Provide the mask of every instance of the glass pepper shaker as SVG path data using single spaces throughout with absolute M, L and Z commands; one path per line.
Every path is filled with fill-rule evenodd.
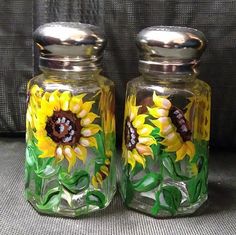
M 127 206 L 155 217 L 163 217 L 187 215 L 195 212 L 207 199 L 208 155 L 208 145 L 210 133 L 210 101 L 211 91 L 209 86 L 204 82 L 198 79 L 198 66 L 200 57 L 206 47 L 206 39 L 202 32 L 194 29 L 182 27 L 174 27 L 158 26 L 144 29 L 137 35 L 137 45 L 140 51 L 139 69 L 141 76 L 127 83 L 122 152 L 124 162 L 122 171 L 121 188 L 122 197 Z
M 69 22 L 56 22 L 43 25 L 34 32 L 34 39 L 40 49 L 40 58 L 39 63 L 42 74 L 31 79 L 28 84 L 28 104 L 26 122 L 27 129 L 26 136 L 25 193 L 27 199 L 38 212 L 55 215 L 74 217 L 104 208 L 109 204 L 116 190 L 116 185 L 114 161 L 115 145 L 114 90 L 114 83 L 101 75 L 101 60 L 106 41 L 103 35 L 96 26 L 86 24 Z

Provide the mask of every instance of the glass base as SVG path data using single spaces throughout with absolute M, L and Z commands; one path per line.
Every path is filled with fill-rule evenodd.
M 116 192 L 116 188 L 108 199 L 107 197 L 106 202 L 103 206 L 102 208 L 96 205 L 86 205 L 85 196 L 86 196 L 83 192 L 83 195 L 74 195 L 77 196 L 73 198 L 71 202 L 70 207 L 68 207 L 62 197 L 61 200 L 59 204 L 53 207 L 50 207 L 50 209 L 45 208 L 43 209 L 38 205 L 37 201 L 33 196 L 27 195 L 26 194 L 26 198 L 28 201 L 32 206 L 39 214 L 60 217 L 66 217 L 77 218 L 97 211 L 102 210 L 109 206 Z M 80 205 L 79 207 L 77 206 Z
M 126 203 L 125 202 L 126 207 L 127 207 L 136 211 L 146 214 L 155 218 L 165 218 L 182 217 L 187 216 L 194 215 L 201 206 L 202 209 L 202 205 L 206 202 L 208 198 L 207 194 L 205 195 L 203 195 L 197 202 L 184 206 L 180 206 L 175 214 L 172 214 L 165 210 L 160 210 L 157 215 L 153 215 L 151 212 L 153 207 L 154 202 L 152 200 L 152 204 L 147 202 L 151 202 L 142 197 L 137 195 L 133 198 L 132 202 L 128 204 Z

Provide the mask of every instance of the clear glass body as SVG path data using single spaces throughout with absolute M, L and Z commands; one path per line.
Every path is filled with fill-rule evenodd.
M 26 123 L 27 128 L 26 137 L 25 187 L 25 191 L 26 197 L 38 212 L 55 215 L 74 217 L 104 208 L 109 204 L 116 190 L 116 176 L 114 163 L 115 147 L 114 89 L 113 82 L 100 75 L 100 70 L 83 72 L 65 72 L 61 71 L 45 70 L 42 74 L 30 80 L 28 87 L 28 103 Z
M 208 155 L 208 146 L 210 131 L 210 101 L 211 91 L 209 86 L 204 82 L 196 78 L 197 74 L 183 75 L 170 74 L 168 75 L 157 75 L 143 74 L 143 75 L 129 82 L 127 86 L 122 151 L 123 160 L 121 181 L 120 188 L 123 199 L 127 206 L 155 217 L 166 217 L 186 215 L 194 213 L 207 199 Z

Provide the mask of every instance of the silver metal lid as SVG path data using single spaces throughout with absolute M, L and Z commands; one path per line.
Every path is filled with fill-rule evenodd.
M 52 23 L 48 23 L 41 26 L 34 32 L 34 40 L 40 48 L 40 67 L 43 67 L 57 70 L 72 71 L 78 71 L 90 69 L 96 69 L 100 64 L 100 59 L 101 59 L 106 42 L 104 35 L 99 29 L 99 28 L 93 25 L 86 24 L 74 22 L 54 22 Z
M 206 46 L 206 39 L 203 33 L 195 29 L 183 27 L 171 26 L 154 26 L 143 29 L 137 36 L 137 45 L 140 51 L 140 61 L 139 65 L 141 71 L 158 71 L 164 73 L 183 73 L 194 72 L 199 62 L 199 60 Z

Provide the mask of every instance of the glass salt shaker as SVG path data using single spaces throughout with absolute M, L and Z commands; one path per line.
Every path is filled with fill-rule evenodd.
M 56 22 L 43 25 L 34 32 L 34 39 L 40 49 L 40 57 L 39 64 L 42 74 L 31 79 L 28 84 L 28 104 L 26 122 L 27 129 L 26 134 L 25 194 L 27 199 L 38 212 L 55 215 L 74 217 L 104 208 L 109 204 L 116 190 L 116 182 L 114 161 L 115 145 L 114 90 L 114 83 L 101 75 L 101 59 L 106 42 L 103 35 L 96 26 L 86 24 L 69 22 Z
M 137 45 L 140 51 L 139 69 L 141 76 L 127 83 L 122 152 L 123 162 L 121 185 L 121 193 L 126 206 L 156 217 L 182 216 L 194 213 L 207 199 L 208 157 L 208 145 L 210 133 L 210 101 L 211 91 L 209 85 L 198 79 L 198 66 L 200 57 L 206 47 L 206 39 L 202 32 L 191 28 L 166 26 L 144 28 L 137 36 Z

